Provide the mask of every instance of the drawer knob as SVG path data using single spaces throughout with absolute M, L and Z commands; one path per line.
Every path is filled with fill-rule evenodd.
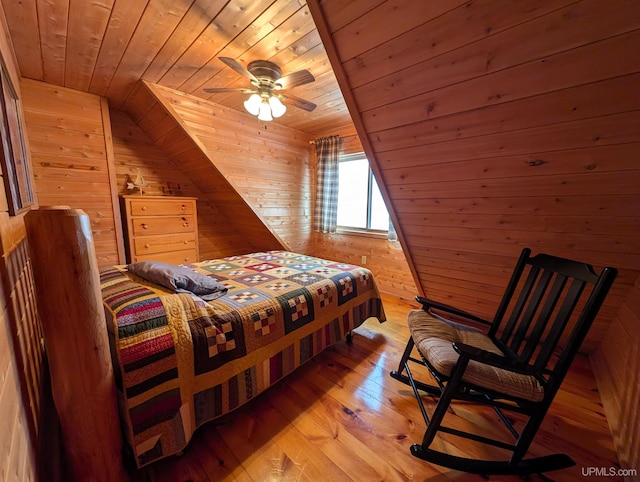
M 181 207 L 181 208 L 183 211 L 186 210 L 186 205 L 183 204 Z
M 183 225 L 185 227 L 189 227 L 189 223 L 188 222 L 184 222 Z
M 185 245 L 189 243 L 188 242 L 187 240 L 184 240 L 184 243 Z
M 146 247 L 144 248 L 149 248 L 150 246 L 149 242 L 148 244 L 147 242 L 144 246 Z
M 149 226 L 145 223 L 144 223 L 141 225 L 143 229 L 147 229 L 148 227 Z
M 147 206 L 143 206 L 142 209 L 144 211 L 148 210 L 147 209 Z

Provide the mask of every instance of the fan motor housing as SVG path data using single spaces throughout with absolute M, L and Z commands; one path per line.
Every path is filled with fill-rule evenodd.
M 269 61 L 263 60 L 256 60 L 249 63 L 247 67 L 248 71 L 257 78 L 262 81 L 265 80 L 269 82 L 274 82 L 282 77 L 282 72 L 280 68 L 274 63 Z

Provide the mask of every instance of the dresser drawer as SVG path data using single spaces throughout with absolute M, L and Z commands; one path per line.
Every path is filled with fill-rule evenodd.
M 141 236 L 165 234 L 178 233 L 190 233 L 194 232 L 195 226 L 195 218 L 191 215 L 183 216 L 165 216 L 147 217 L 143 216 L 135 217 L 131 219 L 132 228 L 134 236 Z
M 192 200 L 168 199 L 155 199 L 151 200 L 139 199 L 130 199 L 130 208 L 132 216 L 147 215 L 158 216 L 193 215 L 195 211 L 195 202 Z
M 126 235 L 126 253 L 128 262 L 135 262 L 145 260 L 156 260 L 174 264 L 192 263 L 199 261 L 198 238 L 197 199 L 192 197 L 144 196 L 126 195 L 119 198 L 123 215 L 124 234 Z
M 135 256 L 134 262 L 143 261 L 157 261 L 175 265 L 184 264 L 189 264 L 197 262 L 197 253 L 195 249 L 187 249 L 189 250 L 184 250 L 169 252 L 141 255 Z
M 184 234 L 166 235 L 136 237 L 134 241 L 134 251 L 136 256 L 165 252 L 193 249 L 196 250 L 197 246 L 196 242 L 195 233 L 188 233 Z

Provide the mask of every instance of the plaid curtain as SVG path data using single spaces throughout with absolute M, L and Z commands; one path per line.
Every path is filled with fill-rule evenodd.
M 393 242 L 398 241 L 397 233 L 393 224 L 393 223 L 390 216 L 389 218 L 388 239 L 388 240 Z
M 318 169 L 316 199 L 314 218 L 314 231 L 334 233 L 336 231 L 337 215 L 338 187 L 338 156 L 340 148 L 340 137 L 336 135 L 315 140 L 315 144 L 318 163 Z

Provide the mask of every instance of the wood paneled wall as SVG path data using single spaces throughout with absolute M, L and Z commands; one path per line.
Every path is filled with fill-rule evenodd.
M 187 170 L 178 168 L 178 164 L 152 142 L 142 129 L 125 112 L 112 110 L 111 117 L 118 191 L 121 194 L 131 193 L 126 188 L 126 183 L 136 178 L 139 171 L 148 185 L 143 190 L 145 194 L 156 195 L 172 194 L 197 197 L 200 258 L 205 259 L 219 258 L 243 252 L 255 251 L 254 245 L 234 227 L 234 220 L 217 207 L 192 181 Z
M 30 141 L 32 163 L 35 181 L 35 189 L 40 205 L 65 205 L 83 210 L 89 215 L 99 266 L 107 266 L 124 262 L 120 213 L 110 185 L 115 179 L 110 125 L 108 107 L 105 100 L 95 95 L 32 80 L 24 79 L 21 83 L 24 99 L 24 105 L 28 136 Z
M 413 301 L 418 292 L 402 248 L 398 242 L 391 242 L 385 237 L 373 235 L 346 233 L 328 233 L 314 232 L 314 238 L 315 256 L 358 265 L 362 265 L 362 256 L 366 256 L 366 267 L 371 270 L 376 279 L 378 287 L 381 292 L 406 300 Z M 331 131 L 320 136 L 340 135 L 341 140 L 341 152 L 346 154 L 362 152 L 363 148 L 353 126 Z M 314 173 L 317 173 L 317 166 L 314 164 Z M 313 159 L 315 164 L 317 160 L 314 153 Z M 315 174 L 313 184 L 317 183 Z
M 305 252 L 312 250 L 311 224 L 310 159 L 309 137 L 298 131 L 271 123 L 260 123 L 255 117 L 162 87 L 144 84 L 159 102 L 149 110 L 149 98 L 143 86 L 128 108 L 129 112 L 150 137 L 182 165 L 198 188 L 210 197 L 220 208 L 234 219 L 234 223 L 255 243 L 269 243 L 269 238 L 277 239 L 281 246 L 271 245 L 271 249 L 283 246 L 294 251 Z M 187 133 L 189 139 L 177 138 Z
M 0 293 L 0 413 L 3 425 L 0 435 L 0 480 L 36 481 L 37 467 L 36 457 L 42 407 L 42 390 L 44 374 L 44 362 L 41 342 L 42 334 L 36 312 L 33 283 L 23 226 L 19 226 L 22 222 L 22 215 L 14 222 L 7 222 L 8 213 L 4 210 L 0 215 L 3 219 L 0 236 L 11 238 L 10 230 L 17 230 L 22 233 L 22 238 L 17 246 L 3 247 L 3 254 L 0 269 L 4 289 Z
M 386 237 L 337 233 L 332 234 L 320 233 L 314 233 L 316 238 L 315 245 L 315 256 L 319 257 L 357 265 L 361 265 L 371 270 L 375 277 L 378 287 L 381 292 L 404 300 L 413 301 L 417 293 L 416 288 L 405 258 L 399 243 L 389 241 Z M 362 263 L 362 256 L 366 256 L 366 263 Z
M 608 332 L 600 345 L 591 358 L 592 364 L 598 383 L 598 387 L 621 465 L 627 468 L 638 469 L 640 465 L 640 276 L 629 291 L 620 309 L 609 327 Z
M 536 2 L 482 1 L 403 2 L 391 0 L 348 3 L 335 0 L 308 1 L 370 160 L 382 179 L 383 188 L 398 219 L 399 234 L 422 288 L 429 296 L 452 301 L 484 316 L 491 311 L 485 300 L 495 301 L 514 259 L 523 246 L 588 261 L 599 267 L 609 264 L 620 269 L 620 275 L 584 347 L 591 352 L 604 340 L 594 356 L 598 384 L 622 462 L 637 469 L 638 439 L 637 280 L 640 269 L 639 209 L 640 203 L 640 98 L 638 89 L 640 57 L 628 54 L 640 46 L 640 3 L 632 1 L 600 2 L 596 0 Z
M 455 303 L 473 312 L 488 316 L 506 283 L 508 272 L 523 247 L 583 260 L 597 266 L 614 265 L 621 273 L 583 349 L 590 352 L 599 344 L 640 269 L 639 207 L 640 201 L 640 90 L 640 56 L 630 54 L 640 44 L 640 3 L 632 0 L 608 2 L 563 0 L 511 2 L 507 0 L 404 2 L 397 0 L 347 3 L 337 0 L 312 0 L 308 2 L 365 148 L 398 221 L 399 236 L 422 289 L 430 296 Z
M 213 163 L 205 148 L 195 134 L 190 131 L 167 97 L 164 90 L 152 84 L 140 83 L 134 98 L 128 105 L 128 112 L 136 122 L 155 144 L 175 160 L 190 177 L 198 189 L 233 222 L 233 227 L 244 240 L 259 250 L 280 249 L 283 245 L 282 241 L 270 230 L 234 187 L 222 174 Z
M 37 472 L 36 451 L 39 418 L 42 407 L 41 390 L 44 373 L 41 345 L 41 332 L 35 309 L 30 263 L 26 245 L 23 215 L 9 216 L 4 184 L 0 181 L 0 273 L 2 289 L 0 289 L 0 420 L 0 480 L 35 481 Z M 3 10 L 0 6 L 0 54 L 7 73 L 18 93 L 18 98 L 23 99 L 13 48 L 9 40 Z
M 173 194 L 193 195 L 199 198 L 199 217 L 201 257 L 220 257 L 243 251 L 255 251 L 257 247 L 239 230 L 234 228 L 234 223 L 227 214 L 223 213 L 199 191 L 184 170 L 177 169 L 169 156 L 152 143 L 145 134 L 125 113 L 114 111 L 115 118 L 113 122 L 106 101 L 97 96 L 32 80 L 23 80 L 27 129 L 31 142 L 32 160 L 37 194 L 41 205 L 67 205 L 84 210 L 90 216 L 99 265 L 104 266 L 123 263 L 125 258 L 117 253 L 122 243 L 120 210 L 111 190 L 111 184 L 115 185 L 115 193 L 126 193 L 126 182 L 136 177 L 138 167 L 150 186 L 144 190 L 148 193 L 162 194 L 162 186 L 172 190 Z

